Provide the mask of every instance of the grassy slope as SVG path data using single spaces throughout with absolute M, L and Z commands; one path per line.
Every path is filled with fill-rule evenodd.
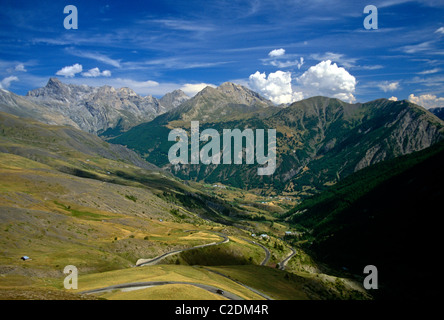
M 262 249 L 243 240 L 248 234 L 236 228 L 224 226 L 201 219 L 199 215 L 209 211 L 208 199 L 214 201 L 213 207 L 220 206 L 223 202 L 177 180 L 148 165 L 144 169 L 137 165 L 139 160 L 125 150 L 116 149 L 90 135 L 69 128 L 44 125 L 32 120 L 26 120 L 1 113 L 0 118 L 0 269 L 0 294 L 6 298 L 73 298 L 62 289 L 64 266 L 72 264 L 78 267 L 81 277 L 96 282 L 120 279 L 117 274 L 148 269 L 130 268 L 138 258 L 150 258 L 172 250 L 215 242 L 214 230 L 228 234 L 231 240 L 222 250 L 223 254 L 211 247 L 196 254 L 190 263 L 205 263 L 217 258 L 220 264 L 232 264 L 234 260 L 259 264 L 265 254 Z M 195 276 L 196 267 L 172 265 L 164 266 L 179 274 L 181 270 L 189 270 L 189 281 L 200 278 L 202 270 Z M 224 289 L 231 290 L 239 286 L 220 275 L 215 283 L 219 286 L 225 283 Z M 239 294 L 243 293 L 246 299 L 257 299 L 257 295 L 238 287 Z M 153 297 L 154 293 L 142 292 L 127 294 L 132 297 Z M 26 262 L 19 260 L 22 255 L 30 256 L 32 260 Z M 168 296 L 164 289 L 157 288 L 160 295 Z M 286 254 L 275 251 L 274 255 L 278 258 Z M 180 298 L 184 288 L 176 288 Z M 82 279 L 82 291 L 88 287 Z M 265 267 L 264 273 L 276 271 Z M 302 293 L 287 298 L 301 298 Z M 318 289 L 322 292 L 326 290 L 321 284 Z M 192 233 L 186 231 L 197 229 L 201 231 Z M 167 273 L 166 278 L 171 280 L 171 273 Z M 273 251 L 272 244 L 267 245 Z
M 161 286 L 127 292 L 123 291 L 117 291 L 101 294 L 100 297 L 111 300 L 227 300 L 222 295 L 216 294 L 197 287 L 192 285 L 180 284 L 169 284 Z
M 104 273 L 86 275 L 79 278 L 79 291 L 84 291 L 93 289 L 106 287 L 112 285 L 117 284 L 148 281 L 177 281 L 201 283 L 211 285 L 236 294 L 245 299 L 262 299 L 262 297 L 223 277 L 203 269 L 189 266 L 163 265 L 155 265 L 129 269 L 112 271 Z
M 45 166 L 15 155 L 0 154 L 1 193 L 0 228 L 2 253 L 0 257 L 0 265 L 3 275 L 0 279 L 0 293 L 6 298 L 75 298 L 55 292 L 62 290 L 63 269 L 65 265 L 72 264 L 78 266 L 81 277 L 80 289 L 87 290 L 89 281 L 96 287 L 117 283 L 145 279 L 148 269 L 138 268 L 129 268 L 139 257 L 149 258 L 173 249 L 189 247 L 218 240 L 213 233 L 204 232 L 213 228 L 202 221 L 200 226 L 184 223 L 173 216 L 164 217 L 171 205 L 141 188 L 117 185 L 68 175 L 52 170 Z M 216 261 L 222 265 L 237 263 L 242 260 L 246 263 L 260 263 L 264 256 L 262 249 L 244 241 L 236 234 L 237 230 L 224 228 L 224 232 L 233 234 L 229 243 L 222 245 L 221 251 L 214 247 L 198 250 L 192 256 L 194 263 L 205 264 Z M 216 276 L 217 281 L 208 281 L 199 274 L 194 276 L 195 267 L 170 265 L 146 267 L 172 270 L 159 280 L 184 280 L 192 282 L 197 280 L 231 291 L 239 286 L 225 278 Z M 182 299 L 184 290 L 178 285 L 176 295 L 162 287 L 149 289 L 140 292 L 108 294 L 102 296 L 111 299 L 164 297 Z M 298 299 L 308 296 L 303 291 L 289 292 L 285 299 Z M 253 293 L 237 288 L 245 299 L 259 299 Z M 329 297 L 324 284 L 320 283 L 316 286 L 320 296 Z M 262 273 L 271 275 L 279 271 L 265 266 Z M 22 262 L 19 258 L 25 254 L 31 257 L 31 261 Z M 268 286 L 269 279 L 261 276 L 262 286 Z M 180 278 L 172 275 L 177 273 L 181 274 L 181 270 L 188 270 Z M 132 195 L 137 198 L 136 203 L 124 196 Z M 184 231 L 200 228 L 200 232 L 186 232 Z M 150 279 L 156 273 L 149 268 Z M 195 295 L 203 292 L 193 288 Z M 212 298 L 206 293 L 202 298 Z M 158 221 L 159 216 L 163 218 L 163 222 Z M 283 295 L 274 295 L 279 299 Z M 251 256 L 253 261 L 247 260 Z
M 116 149 L 91 135 L 66 127 L 51 126 L 1 113 L 0 118 L 0 237 L 2 251 L 0 257 L 1 271 L 7 278 L 15 277 L 17 285 L 41 284 L 41 278 L 61 277 L 64 265 L 74 264 L 83 272 L 98 272 L 131 266 L 139 257 L 150 258 L 169 250 L 194 246 L 215 241 L 213 233 L 204 233 L 198 237 L 184 231 L 194 229 L 199 225 L 207 226 L 211 224 L 200 218 L 173 197 L 165 197 L 165 193 L 190 192 L 195 191 L 147 164 L 143 164 L 144 168 L 137 166 L 139 160 L 125 150 Z M 19 259 L 26 254 L 33 259 L 24 263 Z M 2 277 L 1 282 L 8 280 Z

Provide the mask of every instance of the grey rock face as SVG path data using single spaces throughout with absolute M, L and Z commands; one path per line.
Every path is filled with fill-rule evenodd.
M 356 171 L 368 166 L 385 160 L 391 158 L 407 154 L 427 148 L 442 139 L 444 135 L 443 127 L 443 122 L 433 117 L 430 113 L 418 106 L 406 102 L 405 107 L 401 109 L 393 119 L 383 126 L 386 130 L 385 135 L 381 135 L 381 138 L 377 139 L 367 151 L 365 155 L 358 163 L 355 168 Z
M 55 109 L 49 110 L 45 107 L 28 100 L 26 97 L 20 96 L 6 90 L 0 89 L 0 111 L 15 115 L 20 117 L 31 118 L 48 124 L 55 125 L 69 125 L 79 129 L 79 126 L 72 120 L 68 118 L 61 113 Z
M 159 101 L 160 101 L 161 105 L 165 107 L 168 110 L 174 109 L 184 102 L 190 99 L 190 97 L 185 94 L 182 90 L 178 89 L 179 90 L 174 90 L 173 92 L 165 94 Z
M 217 90 L 222 93 L 231 97 L 236 103 L 241 104 L 250 105 L 248 106 L 256 105 L 260 105 L 266 107 L 273 105 L 273 103 L 261 96 L 257 93 L 241 85 L 236 84 L 229 82 L 225 82 L 218 87 Z
M 81 129 L 88 132 L 98 134 L 110 128 L 119 128 L 125 130 L 143 122 L 149 121 L 158 115 L 164 113 L 167 109 L 155 98 L 151 96 L 142 97 L 135 93 L 132 89 L 126 88 L 116 89 L 109 86 L 105 86 L 97 88 L 83 85 L 64 84 L 55 78 L 51 78 L 45 87 L 33 90 L 27 93 L 26 98 L 33 103 L 45 106 L 51 111 L 55 111 L 72 120 Z
M 238 118 L 247 113 L 259 110 L 263 110 L 273 105 L 273 103 L 247 88 L 240 85 L 226 82 L 216 88 L 208 86 L 195 95 L 194 97 L 184 102 L 171 113 L 171 117 L 178 116 L 181 120 L 188 121 L 195 120 L 211 122 Z

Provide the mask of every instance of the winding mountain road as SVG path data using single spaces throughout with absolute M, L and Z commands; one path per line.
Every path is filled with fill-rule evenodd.
M 138 290 L 145 289 L 150 287 L 157 286 L 172 284 L 183 284 L 192 285 L 200 288 L 215 294 L 221 295 L 230 300 L 244 300 L 244 299 L 235 294 L 219 288 L 212 286 L 204 284 L 190 282 L 172 281 L 150 281 L 146 282 L 127 283 L 115 285 L 110 286 L 81 292 L 83 294 L 87 294 L 102 293 L 111 291 L 116 290 L 128 291 L 133 290 Z
M 279 262 L 279 268 L 280 270 L 284 270 L 287 263 L 296 253 L 296 250 L 294 248 L 290 247 L 291 252 L 292 251 L 283 261 Z
M 145 282 L 126 283 L 80 292 L 83 294 L 90 294 L 107 292 L 115 290 L 129 291 L 134 290 L 139 290 L 151 287 L 172 284 L 186 284 L 195 286 L 215 294 L 219 294 L 230 300 L 244 300 L 244 299 L 235 294 L 210 285 L 192 282 L 170 281 L 149 281 Z M 136 263 L 136 267 L 154 264 L 169 256 L 177 254 L 186 251 L 204 247 L 218 245 L 229 242 L 229 239 L 227 235 L 213 231 L 209 231 L 220 236 L 223 240 L 219 242 L 215 242 L 184 249 L 171 251 L 150 259 L 139 259 Z M 208 271 L 219 275 L 228 279 L 268 300 L 273 300 L 271 297 L 224 274 L 214 270 L 204 267 L 199 267 Z M 244 239 L 246 241 L 250 243 L 261 247 L 265 253 L 265 257 L 260 265 L 265 267 L 271 256 L 270 250 L 263 245 L 252 240 Z M 296 253 L 296 250 L 290 247 L 292 252 L 283 260 L 278 264 L 280 270 L 284 270 L 287 263 Z M 198 230 L 188 230 L 185 232 L 200 231 Z
M 253 292 L 261 296 L 267 300 L 275 300 L 273 299 L 267 295 L 257 290 L 242 283 L 222 273 L 205 267 L 200 267 L 208 271 L 212 272 L 228 279 L 236 283 Z
M 216 245 L 218 245 L 229 242 L 229 238 L 225 235 L 218 232 L 213 231 L 209 231 L 223 238 L 223 240 L 219 242 L 215 242 L 184 249 L 171 251 L 163 254 L 154 258 L 148 259 L 141 259 L 137 260 L 136 265 L 136 267 L 138 267 L 146 265 L 152 265 L 169 256 L 173 255 L 178 254 L 185 251 L 201 248 Z M 199 231 L 197 230 L 189 230 L 185 232 Z
M 266 247 L 261 244 L 254 241 L 249 240 L 245 239 L 244 240 L 250 243 L 261 247 L 265 252 L 265 257 L 263 261 L 262 261 L 260 265 L 263 266 L 265 266 L 268 261 L 269 260 L 271 256 L 270 251 Z

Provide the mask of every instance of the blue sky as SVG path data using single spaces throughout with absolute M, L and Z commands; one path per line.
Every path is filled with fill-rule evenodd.
M 410 99 L 427 107 L 444 106 L 444 2 L 432 0 L 415 1 L 393 0 L 363 1 L 330 1 L 324 0 L 298 1 L 234 1 L 176 1 L 91 1 L 0 1 L 0 87 L 22 95 L 29 90 L 45 85 L 49 77 L 58 77 L 62 82 L 98 86 L 107 84 L 116 87 L 129 86 L 142 96 L 149 94 L 159 97 L 168 92 L 182 87 L 190 96 L 206 85 L 219 85 L 227 80 L 248 86 L 277 103 L 293 101 L 315 95 L 335 96 L 347 101 L 363 102 L 383 97 L 387 98 Z M 74 5 L 78 10 L 78 30 L 65 30 L 63 23 L 66 16 L 63 12 L 65 5 Z M 371 4 L 378 8 L 378 30 L 365 30 L 363 22 L 367 14 L 363 13 L 364 7 Z

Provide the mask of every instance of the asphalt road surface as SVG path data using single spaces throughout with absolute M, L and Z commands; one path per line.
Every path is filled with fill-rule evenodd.
M 168 281 L 150 281 L 148 282 L 143 282 L 127 283 L 110 286 L 102 288 L 95 289 L 87 291 L 81 292 L 83 294 L 90 294 L 107 292 L 115 290 L 120 290 L 124 291 L 137 290 L 148 288 L 154 286 L 158 286 L 172 284 L 183 284 L 192 285 L 213 293 L 218 294 L 230 300 L 244 300 L 244 299 L 232 293 L 213 286 L 197 283 L 188 282 Z M 224 292 L 221 294 L 218 292 Z
M 229 238 L 225 235 L 217 232 L 212 232 L 223 238 L 223 240 L 219 242 L 215 243 L 206 244 L 184 249 L 178 250 L 173 251 L 165 253 L 157 257 L 150 259 L 139 259 L 136 263 L 136 267 L 147 265 L 152 265 L 169 256 L 177 254 L 186 251 L 209 246 L 218 245 L 229 242 Z M 195 231 L 199 231 L 197 230 L 188 230 L 188 232 Z
M 264 246 L 259 243 L 245 239 L 244 240 L 255 245 L 257 245 L 261 247 L 265 252 L 265 257 L 263 261 L 262 261 L 260 265 L 262 266 L 266 265 L 266 264 L 270 258 L 271 255 L 269 250 Z
M 280 270 L 284 270 L 287 263 L 296 253 L 296 250 L 290 247 L 290 248 L 292 252 L 291 254 L 286 257 L 283 261 L 279 262 L 279 268 Z

